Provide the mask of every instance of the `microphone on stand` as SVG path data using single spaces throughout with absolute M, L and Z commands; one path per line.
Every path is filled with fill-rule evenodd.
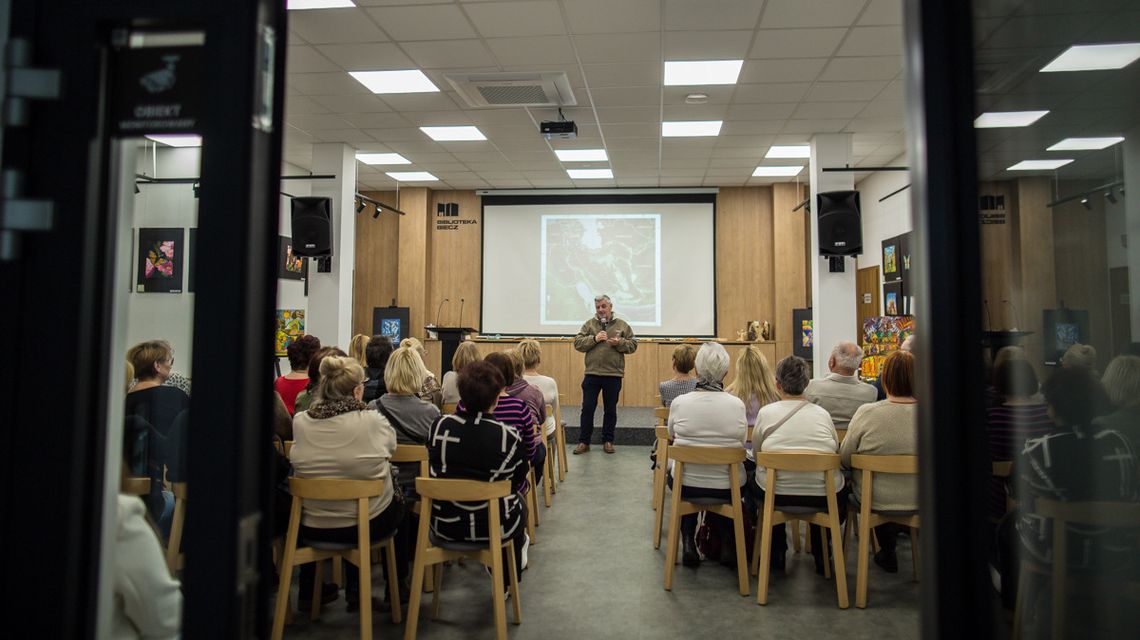
M 444 298 L 437 309 L 437 316 L 436 321 L 434 326 L 439 327 L 439 321 L 440 313 L 445 303 L 449 302 L 450 299 Z
M 1014 326 L 1010 329 L 1013 331 L 1017 331 L 1017 325 L 1019 324 L 1017 312 L 1015 307 L 1010 300 L 1003 300 L 1003 302 L 1009 304 L 1013 314 L 1014 320 Z
M 986 328 L 988 330 L 992 330 L 992 319 L 988 305 L 988 298 L 983 300 L 984 307 L 986 314 L 987 323 Z
M 464 298 L 460 298 L 461 304 L 459 314 L 459 324 L 458 326 L 462 327 L 463 325 L 462 319 L 462 315 L 464 303 L 465 303 Z

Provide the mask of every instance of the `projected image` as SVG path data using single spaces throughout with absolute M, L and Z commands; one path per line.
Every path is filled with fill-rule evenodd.
M 540 318 L 542 324 L 579 323 L 594 314 L 594 295 L 606 293 L 614 302 L 616 313 L 632 325 L 659 325 L 661 321 L 660 214 L 600 214 L 596 215 L 543 215 L 541 219 L 542 246 Z

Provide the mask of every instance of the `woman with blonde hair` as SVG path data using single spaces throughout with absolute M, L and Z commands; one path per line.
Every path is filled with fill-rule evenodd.
M 545 403 L 553 408 L 554 412 L 548 415 L 544 425 L 545 432 L 548 436 L 556 430 L 555 417 L 558 413 L 559 399 L 557 382 L 550 376 L 543 375 L 538 372 L 538 366 L 541 362 L 541 348 L 539 343 L 532 339 L 527 339 L 520 342 L 519 346 L 516 350 L 522 360 L 524 369 L 522 378 L 541 391 Z
M 351 357 L 328 355 L 319 364 L 319 378 L 310 408 L 294 416 L 294 442 L 289 455 L 296 477 L 384 480 L 383 494 L 369 499 L 370 539 L 379 540 L 393 535 L 404 518 L 404 503 L 394 498 L 390 458 L 398 445 L 392 425 L 382 415 L 370 409 L 361 401 L 365 377 L 363 367 Z M 355 544 L 358 534 L 355 501 L 303 504 L 300 535 L 303 539 Z M 358 570 L 349 564 L 345 569 L 345 587 L 350 611 L 358 607 Z M 396 537 L 397 566 L 401 578 L 407 574 L 407 547 Z M 299 585 L 312 584 L 312 569 L 303 569 Z
M 457 384 L 458 374 L 466 365 L 481 359 L 475 341 L 462 341 L 455 350 L 451 364 L 451 370 L 445 373 L 442 380 L 442 387 L 441 391 L 442 403 L 449 404 L 456 404 L 461 400 Z
M 424 370 L 425 376 L 420 390 L 416 395 L 421 398 L 430 402 L 438 408 L 442 407 L 443 401 L 441 386 L 434 373 L 429 370 L 426 366 L 427 354 L 426 349 L 420 340 L 414 337 L 409 337 L 401 341 L 399 346 L 402 348 L 408 348 L 413 350 L 419 354 L 422 363 L 424 363 Z
M 391 354 L 385 367 L 384 376 L 387 392 L 367 405 L 382 414 L 394 429 L 398 444 L 425 445 L 431 424 L 440 416 L 440 409 L 416 395 L 421 388 L 426 370 L 417 351 L 406 347 L 400 347 Z M 406 496 L 415 496 L 415 478 L 419 472 L 419 462 L 396 465 L 400 470 L 399 482 Z
M 755 423 L 761 407 L 780 400 L 775 385 L 775 377 L 771 367 L 762 352 L 755 345 L 748 345 L 738 356 L 735 369 L 735 378 L 726 390 L 740 399 L 745 404 L 748 429 L 750 433 Z
M 362 334 L 356 334 L 351 339 L 348 352 L 349 356 L 361 364 L 362 367 L 367 368 L 368 365 L 365 354 L 367 345 L 370 341 L 370 337 Z

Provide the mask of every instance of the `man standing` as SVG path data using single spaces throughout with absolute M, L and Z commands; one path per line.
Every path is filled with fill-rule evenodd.
M 638 346 L 633 331 L 625 321 L 613 317 L 612 303 L 608 295 L 599 295 L 594 298 L 596 315 L 584 324 L 574 340 L 575 349 L 585 354 L 585 374 L 582 384 L 583 395 L 579 442 L 573 453 L 577 455 L 589 451 L 598 394 L 602 393 L 604 406 L 603 421 L 603 444 L 605 453 L 614 453 L 614 439 L 617 417 L 617 404 L 623 378 L 625 354 L 632 354 Z
M 859 380 L 856 373 L 860 368 L 863 352 L 861 348 L 854 343 L 845 341 L 837 344 L 831 353 L 828 362 L 829 373 L 825 378 L 812 380 L 807 387 L 804 394 L 807 399 L 828 411 L 837 430 L 845 431 L 856 410 L 864 404 L 875 402 L 877 393 L 875 387 Z

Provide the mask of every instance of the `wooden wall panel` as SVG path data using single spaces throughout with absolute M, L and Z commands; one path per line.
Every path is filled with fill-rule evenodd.
M 1074 309 L 1086 309 L 1089 313 L 1090 342 L 1098 353 L 1098 369 L 1102 372 L 1112 356 L 1112 331 L 1110 313 L 1110 283 L 1105 244 L 1104 198 L 1093 197 L 1088 200 L 1093 210 L 1087 210 L 1077 201 L 1053 208 L 1053 231 L 1055 251 L 1056 305 Z M 1064 192 L 1082 191 L 1095 187 L 1096 183 L 1072 183 Z M 1038 311 L 1038 324 L 1042 320 Z
M 750 320 L 772 320 L 774 308 L 773 292 L 774 280 L 772 271 L 769 266 L 774 243 L 771 231 L 773 214 L 771 187 L 721 188 L 717 197 L 716 226 L 717 335 L 722 339 L 735 339 L 738 331 L 744 329 Z
M 1049 178 L 1028 178 L 1017 180 L 1016 215 L 1016 270 L 1009 275 L 1014 284 L 1015 295 L 1008 296 L 1016 307 L 1016 317 L 1008 316 L 1008 327 L 1016 322 L 1019 329 L 1035 332 L 1021 341 L 1030 362 L 1043 374 L 1042 309 L 1057 307 L 1055 253 L 1054 210 L 1046 206 L 1052 199 L 1052 188 Z M 1104 239 L 1103 216 L 1100 237 L 1100 250 L 1096 252 L 1104 260 Z M 1009 304 L 1002 304 L 1004 312 L 1014 313 Z M 993 312 L 994 303 L 991 297 L 990 307 Z M 1105 266 L 1105 281 L 1107 286 L 1107 272 Z
M 427 307 L 433 315 L 439 308 L 439 326 L 467 326 L 479 329 L 481 289 L 481 233 L 482 219 L 480 197 L 473 191 L 433 191 L 429 210 L 431 219 L 429 234 L 431 255 L 428 267 L 430 284 Z M 459 217 L 453 218 L 436 216 L 437 204 L 454 202 L 459 208 Z M 474 224 L 458 224 L 455 220 L 476 220 Z M 440 310 L 440 302 L 446 297 L 449 301 Z M 434 314 L 428 321 L 438 322 Z
M 1005 224 L 980 224 L 982 296 L 988 303 L 989 314 L 983 307 L 982 326 L 996 330 L 1013 328 L 1013 314 L 1009 306 L 1002 300 L 1012 300 L 1015 305 L 1019 303 L 1014 288 L 1015 251 L 1014 240 L 1017 235 L 1015 227 L 1019 218 L 1014 186 L 1011 182 L 986 182 L 980 184 L 979 191 L 981 195 L 1004 196 L 1007 216 Z
M 808 307 L 810 300 L 810 276 L 808 272 L 808 237 L 805 228 L 807 217 L 806 208 L 791 212 L 806 196 L 804 188 L 790 183 L 773 184 L 773 215 L 772 236 L 774 240 L 774 248 L 770 270 L 774 278 L 774 314 L 771 321 L 775 332 L 775 341 L 778 345 L 777 352 L 784 351 L 791 354 L 791 346 L 796 334 L 792 325 L 792 309 Z
M 430 194 L 428 188 L 418 187 L 401 188 L 399 207 L 408 214 L 399 218 L 399 239 L 397 305 L 410 307 L 410 335 L 422 338 L 426 336 L 425 326 L 428 321 L 428 259 L 429 255 L 428 228 L 435 212 L 429 212 Z
M 654 406 L 658 403 L 654 396 L 658 393 L 656 387 L 657 363 L 658 359 L 656 353 L 661 345 L 654 343 L 641 343 L 634 354 L 627 356 L 625 362 L 625 374 L 622 391 L 622 406 Z
M 856 320 L 857 324 L 855 335 L 862 336 L 862 324 L 864 318 L 876 316 L 881 314 L 880 297 L 881 287 L 880 270 L 878 266 L 872 266 L 857 270 L 856 280 L 857 286 L 856 294 L 857 298 L 856 303 L 857 307 Z M 870 295 L 870 302 L 864 303 L 865 293 Z
M 353 333 L 372 334 L 372 308 L 388 306 L 397 296 L 398 280 L 399 216 L 390 212 L 383 212 L 376 220 L 366 216 L 358 216 L 356 227 L 352 323 Z M 395 192 L 368 192 L 364 194 L 385 203 L 394 203 Z

